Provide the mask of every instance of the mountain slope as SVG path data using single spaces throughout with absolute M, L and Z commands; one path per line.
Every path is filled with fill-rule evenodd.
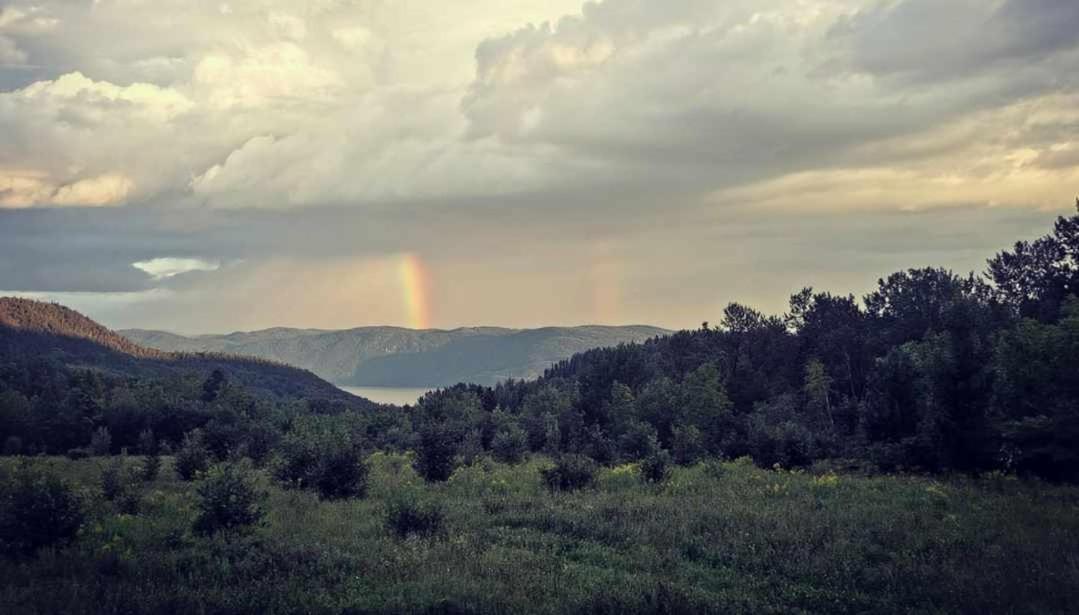
M 70 367 L 94 369 L 116 374 L 141 378 L 169 377 L 184 374 L 195 374 L 205 377 L 217 368 L 256 393 L 274 397 L 340 400 L 356 402 L 362 405 L 370 403 L 342 391 L 309 371 L 258 358 L 209 353 L 174 353 L 139 345 L 77 312 L 61 305 L 16 298 L 0 297 L 0 363 L 19 363 L 40 359 L 49 359 Z
M 443 386 L 463 382 L 490 384 L 509 378 L 532 378 L 541 374 L 547 367 L 576 353 L 595 348 L 642 341 L 668 332 L 659 328 L 644 326 L 579 326 L 519 330 L 493 327 L 477 327 L 448 330 L 416 330 L 393 327 L 366 327 L 337 331 L 277 328 L 251 332 L 187 337 L 161 331 L 125 330 L 119 332 L 136 343 L 165 351 L 208 351 L 250 356 L 279 361 L 307 369 L 335 383 L 358 386 Z

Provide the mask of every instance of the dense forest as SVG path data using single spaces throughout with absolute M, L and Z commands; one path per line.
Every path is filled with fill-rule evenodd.
M 0 367 L 0 439 L 5 453 L 79 453 L 95 446 L 113 452 L 138 450 L 141 435 L 174 450 L 195 430 L 216 457 L 269 458 L 280 440 L 303 430 L 342 434 L 354 449 L 414 450 L 446 467 L 433 473 L 448 475 L 454 465 L 487 453 L 512 461 L 532 452 L 581 455 L 602 464 L 651 459 L 688 465 L 704 457 L 750 457 L 759 466 L 801 467 L 819 462 L 884 471 L 1003 471 L 1062 481 L 1079 481 L 1079 273 L 1079 216 L 1058 219 L 1051 233 L 995 255 L 983 275 L 961 275 L 939 268 L 914 269 L 887 276 L 862 300 L 807 288 L 791 296 L 788 313 L 768 316 L 739 303 L 727 306 L 718 325 L 580 354 L 555 365 L 536 381 L 508 381 L 493 387 L 463 384 L 430 393 L 407 408 L 379 407 L 355 398 L 313 395 L 301 386 L 290 395 L 260 396 L 225 364 L 143 375 L 83 365 L 63 353 L 29 353 L 15 341 L 27 331 L 0 326 L 6 350 Z M 23 302 L 21 310 L 46 310 L 79 324 L 86 340 L 142 363 L 160 360 L 155 351 L 143 351 L 50 304 Z M 31 315 L 35 336 L 70 329 Z
M 984 275 L 961 276 L 941 268 L 914 269 L 889 275 L 861 300 L 806 288 L 790 297 L 789 312 L 775 317 L 736 303 L 725 308 L 720 324 L 631 345 L 585 352 L 555 366 L 535 382 L 508 382 L 493 388 L 459 386 L 428 395 L 412 413 L 417 429 L 442 430 L 467 446 L 473 439 L 488 448 L 524 431 L 529 449 L 581 453 L 605 463 L 669 451 L 677 462 L 689 463 L 702 456 L 751 457 L 760 466 L 799 467 L 826 460 L 886 470 L 982 472 L 996 470 L 1070 481 L 1079 480 L 1079 299 L 1079 216 L 1058 219 L 1051 233 L 1032 242 L 1022 241 L 992 258 Z

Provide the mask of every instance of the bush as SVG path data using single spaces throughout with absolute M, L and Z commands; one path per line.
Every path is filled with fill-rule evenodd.
M 273 467 L 273 476 L 287 488 L 313 488 L 317 490 L 321 498 L 330 500 L 354 497 L 362 497 L 366 494 L 368 471 L 361 454 L 346 435 L 326 429 L 317 423 L 297 426 L 283 440 Z
M 326 452 L 319 461 L 315 485 L 321 498 L 330 500 L 365 497 L 367 489 L 368 469 L 358 451 L 349 448 Z
M 618 447 L 623 460 L 632 462 L 641 460 L 652 454 L 658 447 L 658 441 L 655 428 L 649 424 L 635 421 L 628 427 L 626 432 L 619 438 Z
M 495 458 L 503 463 L 515 464 L 522 461 L 528 449 L 528 440 L 526 432 L 516 425 L 511 424 L 503 427 L 496 433 L 491 443 L 491 448 Z
M 483 457 L 484 452 L 482 432 L 477 428 L 468 432 L 463 441 L 458 448 L 458 457 L 461 466 L 471 466 Z
M 94 431 L 91 439 L 90 448 L 91 453 L 95 456 L 106 456 L 110 454 L 112 441 L 111 435 L 107 427 L 100 427 Z
M 674 462 L 683 466 L 693 465 L 703 457 L 705 452 L 704 442 L 702 432 L 695 426 L 691 425 L 684 427 L 677 427 L 673 429 L 672 438 L 672 454 Z
M 592 459 L 580 455 L 568 454 L 560 457 L 554 467 L 541 470 L 542 480 L 551 491 L 570 491 L 580 489 L 594 484 L 597 465 Z
M 421 433 L 413 468 L 428 482 L 444 482 L 453 474 L 457 449 L 457 437 L 451 430 L 441 425 L 431 425 L 424 429 Z
M 115 503 L 119 511 L 124 514 L 137 514 L 141 504 L 142 497 L 135 482 L 136 477 L 131 473 L 125 470 L 124 457 L 118 457 L 109 462 L 102 471 L 101 478 L 101 488 L 105 499 Z
M 640 462 L 640 469 L 641 477 L 645 482 L 659 483 L 664 482 L 669 476 L 671 472 L 671 456 L 665 449 L 658 449 Z
M 43 547 L 64 544 L 75 538 L 84 520 L 81 500 L 69 484 L 55 475 L 41 473 L 21 467 L 14 476 L 0 482 L 0 551 L 10 557 L 23 557 L 32 555 Z
M 175 458 L 175 470 L 180 478 L 187 481 L 193 480 L 199 472 L 204 472 L 209 468 L 210 462 L 209 452 L 203 440 L 201 431 L 195 430 L 185 435 L 183 443 Z
M 411 499 L 400 498 L 389 503 L 386 514 L 386 527 L 400 538 L 406 538 L 410 536 L 429 538 L 442 534 L 444 530 L 444 514 L 442 510 L 436 503 L 430 502 L 426 503 Z
M 265 497 L 265 493 L 258 489 L 248 466 L 244 464 L 225 463 L 216 465 L 209 469 L 198 482 L 196 487 L 198 513 L 193 528 L 197 534 L 210 535 L 220 532 L 238 533 L 243 532 L 260 523 L 264 515 L 261 503 Z
M 123 458 L 117 458 L 106 464 L 101 473 L 100 481 L 102 492 L 106 500 L 113 501 L 124 492 L 127 486 L 123 472 Z
M 145 482 L 154 482 L 159 474 L 162 463 L 161 457 L 155 454 L 146 455 L 140 468 L 139 477 Z

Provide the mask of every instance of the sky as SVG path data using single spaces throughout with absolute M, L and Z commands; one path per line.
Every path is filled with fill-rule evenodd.
M 932 265 L 979 272 L 994 252 L 1047 231 L 1054 217 L 1072 212 L 1079 187 L 1079 2 L 1064 0 L 467 0 L 448 2 L 409 0 L 236 0 L 0 0 L 0 292 L 60 301 L 112 327 L 156 328 L 188 333 L 297 327 L 642 324 L 684 329 L 720 319 L 724 305 L 734 300 L 777 314 L 801 287 L 862 295 L 893 270 Z

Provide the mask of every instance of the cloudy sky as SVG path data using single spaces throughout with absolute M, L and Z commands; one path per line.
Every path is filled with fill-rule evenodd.
M 969 272 L 1012 241 L 1041 234 L 1055 216 L 1069 212 L 1079 187 L 1079 3 L 1074 0 L 607 0 L 316 0 L 302 3 L 282 0 L 0 0 L 0 294 L 21 293 L 65 302 L 112 326 L 211 332 L 284 325 L 333 328 L 377 324 L 425 326 L 647 323 L 678 328 L 715 320 L 732 299 L 780 312 L 788 295 L 806 284 L 838 292 L 865 293 L 879 276 L 901 268 L 934 264 Z

